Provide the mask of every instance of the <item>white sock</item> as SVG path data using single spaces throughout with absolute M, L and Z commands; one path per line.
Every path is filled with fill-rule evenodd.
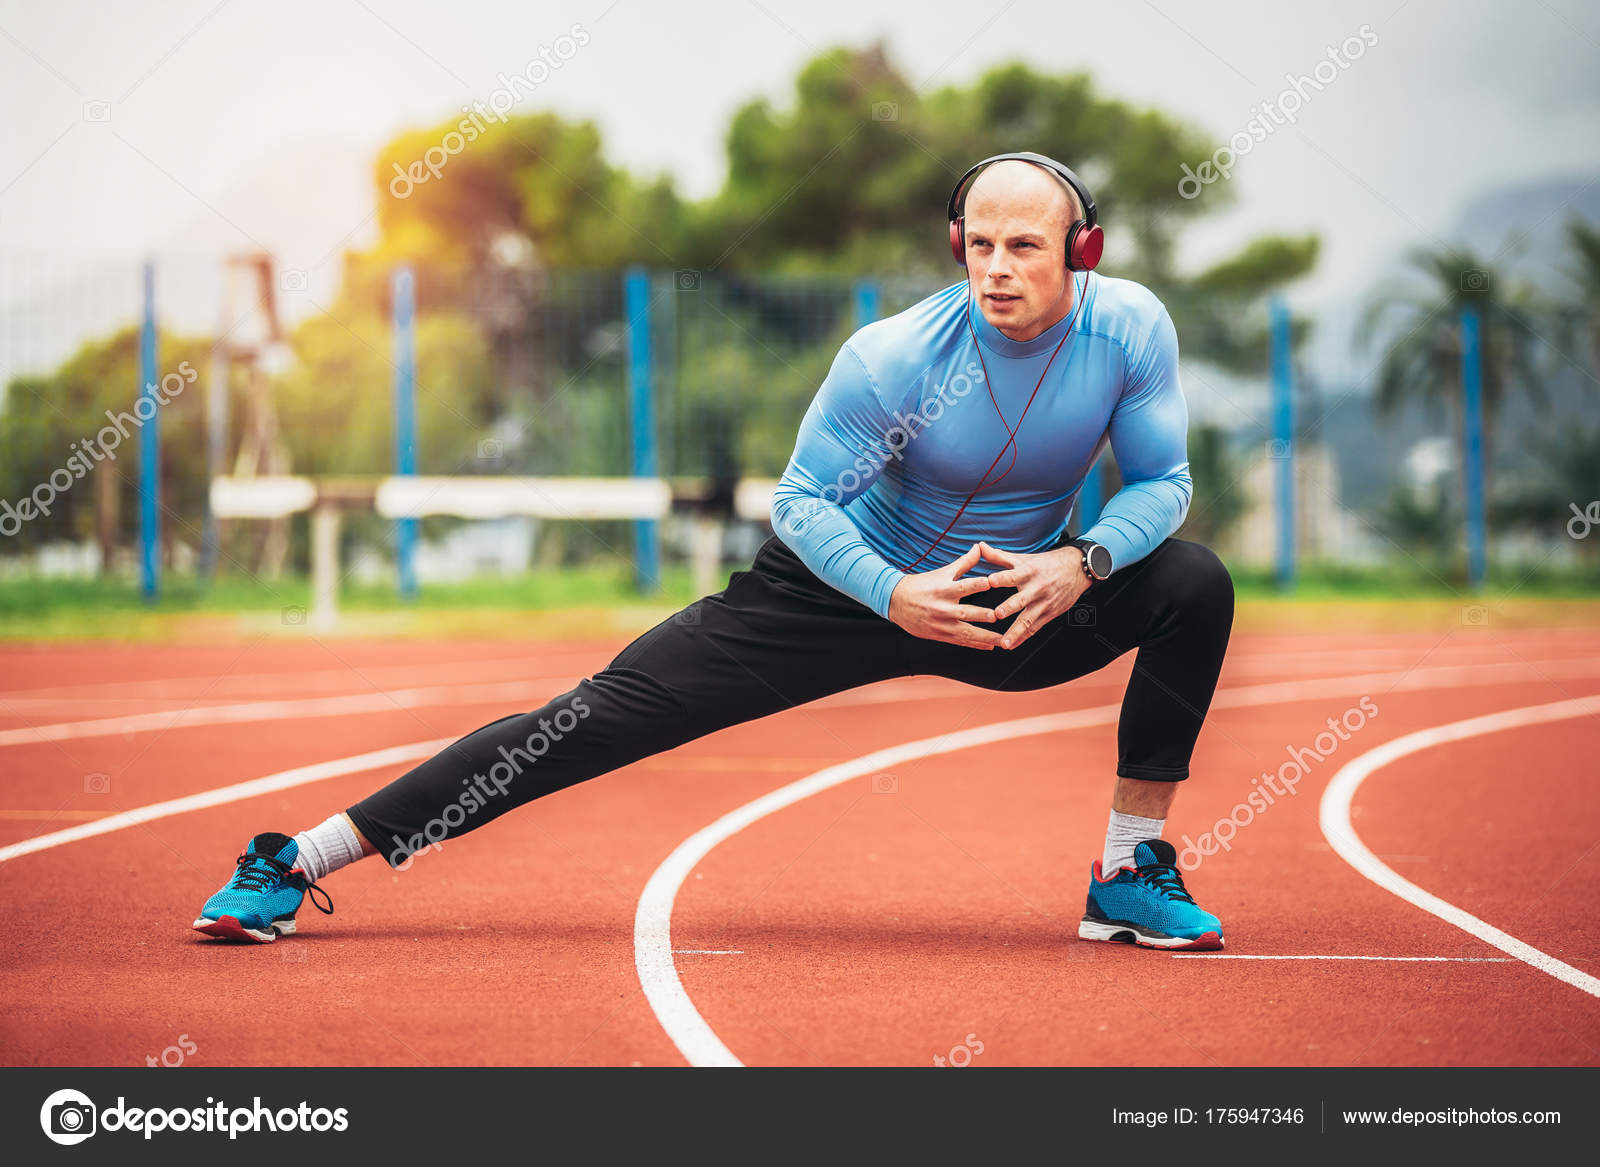
M 299 848 L 297 864 L 314 884 L 332 872 L 361 858 L 362 854 L 360 839 L 343 814 L 336 814 L 319 825 L 293 837 Z
M 1161 837 L 1165 819 L 1151 819 L 1122 813 L 1111 810 L 1101 865 L 1102 879 L 1109 879 L 1123 866 L 1134 867 L 1134 851 L 1138 843 Z

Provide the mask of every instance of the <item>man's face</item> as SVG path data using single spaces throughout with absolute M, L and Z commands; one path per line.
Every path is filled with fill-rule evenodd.
M 986 320 L 1011 340 L 1033 339 L 1061 320 L 1071 306 L 1072 284 L 1065 263 L 1065 236 L 1073 216 L 1073 206 L 1060 182 L 1029 162 L 1011 161 L 996 164 L 981 174 L 970 190 L 964 207 L 967 267 L 971 287 Z

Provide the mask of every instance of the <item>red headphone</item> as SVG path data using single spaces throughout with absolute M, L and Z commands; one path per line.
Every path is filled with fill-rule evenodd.
M 1006 160 L 1021 160 L 1044 168 L 1063 180 L 1077 195 L 1084 209 L 1084 218 L 1074 222 L 1069 230 L 1066 241 L 1066 267 L 1073 271 L 1090 271 L 1097 266 L 1103 251 L 1103 232 L 1097 224 L 1097 207 L 1086 186 L 1070 168 L 1048 157 L 1030 152 L 1018 152 L 998 155 L 982 160 L 967 171 L 956 184 L 949 199 L 948 210 L 950 245 L 956 262 L 965 268 L 964 204 L 969 182 L 977 173 L 995 162 Z

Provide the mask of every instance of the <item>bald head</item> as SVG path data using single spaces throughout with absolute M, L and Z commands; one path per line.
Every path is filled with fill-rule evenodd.
M 1013 340 L 1028 341 L 1062 320 L 1074 301 L 1074 285 L 1066 261 L 1066 236 L 1072 224 L 1082 217 L 1082 208 L 1074 192 L 1058 176 L 1033 163 L 1010 159 L 993 164 L 980 173 L 969 189 L 963 208 L 966 266 L 973 297 L 989 323 Z
M 1025 221 L 1048 233 L 1063 247 L 1067 230 L 1082 214 L 1078 199 L 1063 180 L 1038 165 L 1015 159 L 995 163 L 980 173 L 968 190 L 963 212 L 968 219 L 998 217 L 1012 222 Z

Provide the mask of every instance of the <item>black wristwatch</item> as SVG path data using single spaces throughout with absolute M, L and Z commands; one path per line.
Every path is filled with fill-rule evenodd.
M 1085 539 L 1078 538 L 1069 540 L 1070 544 L 1078 548 L 1082 552 L 1085 571 L 1092 581 L 1103 581 L 1112 573 L 1112 562 L 1110 552 L 1101 545 Z

